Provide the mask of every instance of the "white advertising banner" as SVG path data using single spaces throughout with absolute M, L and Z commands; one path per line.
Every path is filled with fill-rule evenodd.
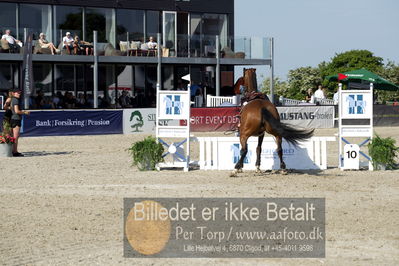
M 156 118 L 156 108 L 147 108 L 145 109 L 123 109 L 123 134 L 147 133 L 151 133 L 155 132 Z
M 143 108 L 139 109 L 123 109 L 123 134 L 128 134 L 143 133 L 154 134 L 156 127 L 156 108 Z M 167 120 L 161 120 L 159 122 L 161 126 L 171 126 L 175 125 L 176 127 L 179 123 L 177 121 Z
M 309 142 L 301 144 L 299 148 L 296 147 L 284 141 L 283 142 L 283 157 L 288 169 L 319 169 L 309 156 L 307 151 L 310 147 L 311 143 Z M 218 150 L 223 152 L 218 153 L 218 157 L 219 170 L 229 170 L 234 169 L 235 164 L 237 163 L 240 157 L 240 149 L 241 149 L 238 138 L 235 139 L 218 142 Z M 261 156 L 261 169 L 280 169 L 280 163 L 278 155 L 276 151 L 277 145 L 273 139 L 263 141 Z M 248 142 L 248 152 L 246 157 L 244 160 L 244 169 L 255 169 L 256 155 L 256 149 L 258 141 L 257 138 L 251 138 Z
M 283 107 L 279 106 L 277 109 L 280 115 L 281 122 L 292 125 L 297 126 L 304 128 L 334 128 L 334 106 L 305 106 Z
M 239 159 L 241 146 L 238 137 L 208 137 L 206 138 L 198 138 L 200 145 L 200 169 L 209 170 L 232 170 Z M 335 137 L 314 137 L 309 140 L 300 143 L 297 147 L 284 141 L 282 145 L 283 151 L 283 159 L 288 169 L 327 169 L 327 141 L 335 141 Z M 280 169 L 280 161 L 276 150 L 277 146 L 273 137 L 267 137 L 263 140 L 261 155 L 261 170 Z M 258 140 L 255 136 L 248 139 L 248 152 L 244 162 L 244 169 L 251 170 L 255 170 L 256 154 L 256 149 Z

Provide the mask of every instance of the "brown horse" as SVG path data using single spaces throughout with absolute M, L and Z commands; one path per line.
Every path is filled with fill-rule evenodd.
M 245 69 L 244 67 L 243 72 L 243 76 L 238 79 L 234 85 L 234 93 L 237 94 L 241 94 L 240 87 L 240 86 L 244 86 L 246 88 L 245 89 L 242 93 L 244 94 L 248 92 L 257 92 L 257 85 L 256 70 L 255 68 Z
M 235 167 L 235 169 L 230 176 L 236 176 L 238 172 L 242 171 L 243 166 L 243 162 L 247 154 L 248 149 L 247 146 L 247 141 L 250 136 L 258 136 L 257 157 L 256 164 L 257 172 L 260 172 L 261 148 L 265 132 L 266 132 L 274 136 L 277 146 L 277 151 L 280 161 L 280 168 L 284 170 L 286 166 L 283 160 L 282 138 L 294 145 L 298 145 L 298 141 L 305 140 L 309 138 L 313 135 L 314 129 L 308 130 L 301 130 L 292 128 L 292 127 L 280 122 L 280 117 L 276 108 L 269 100 L 259 99 L 255 99 L 246 104 L 241 110 L 240 127 L 239 131 L 240 133 L 240 143 L 241 145 L 240 158 Z

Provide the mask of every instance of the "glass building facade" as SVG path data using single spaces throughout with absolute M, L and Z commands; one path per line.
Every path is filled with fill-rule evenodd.
M 34 41 L 38 39 L 41 32 L 47 35 L 47 40 L 54 43 L 56 47 L 62 48 L 62 39 L 67 32 L 88 42 L 93 42 L 93 31 L 97 31 L 98 44 L 103 44 L 104 50 L 99 56 L 105 55 L 120 56 L 135 55 L 131 50 L 132 42 L 144 44 L 151 35 L 162 48 L 163 57 L 200 57 L 204 58 L 215 57 L 216 36 L 218 34 L 221 48 L 232 46 L 233 24 L 233 1 L 222 0 L 231 5 L 227 13 L 219 12 L 226 9 L 221 2 L 213 5 L 220 5 L 218 12 L 212 12 L 199 1 L 175 1 L 173 8 L 164 7 L 152 8 L 126 8 L 116 4 L 111 7 L 100 7 L 102 2 L 97 6 L 84 6 L 85 2 L 59 1 L 55 4 L 30 3 L 0 2 L 0 31 L 10 29 L 13 36 L 24 42 L 25 32 L 32 33 Z M 100 63 L 98 78 L 99 103 L 100 108 L 119 108 L 118 99 L 124 90 L 132 97 L 132 107 L 150 107 L 155 105 L 155 98 L 157 78 L 157 62 L 150 63 L 143 56 L 128 64 L 125 59 L 120 62 Z M 34 61 L 33 65 L 35 93 L 39 92 L 50 97 L 56 95 L 69 93 L 78 98 L 81 94 L 88 99 L 85 107 L 91 107 L 93 91 L 93 63 L 88 63 L 83 60 L 60 60 L 68 55 L 63 54 L 54 56 L 44 62 Z M 175 89 L 185 84 L 181 77 L 191 72 L 194 83 L 207 85 L 208 93 L 215 93 L 215 75 L 208 70 L 215 69 L 214 65 L 192 65 L 187 60 L 182 63 L 177 62 L 162 65 L 162 79 L 161 88 L 166 89 Z M 4 93 L 7 89 L 20 86 L 21 61 L 11 61 L 0 56 L 0 93 Z M 233 73 L 233 66 L 224 66 L 222 71 Z M 147 1 L 156 3 L 166 5 L 166 1 Z M 161 33 L 161 40 L 157 39 L 157 33 Z M 127 49 L 122 47 L 122 43 L 127 43 Z M 83 5 L 70 4 L 69 2 L 79 3 Z M 107 53 L 107 49 L 111 49 L 112 53 Z

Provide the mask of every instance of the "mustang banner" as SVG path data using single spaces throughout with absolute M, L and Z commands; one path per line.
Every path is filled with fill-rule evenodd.
M 277 107 L 280 117 L 281 122 L 295 126 L 306 128 L 334 128 L 334 106 L 299 106 L 289 107 L 283 106 L 285 107 Z

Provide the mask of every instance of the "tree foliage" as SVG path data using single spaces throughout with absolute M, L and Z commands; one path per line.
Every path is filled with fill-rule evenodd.
M 331 62 L 325 63 L 320 64 L 319 66 L 321 77 L 324 78 L 329 75 L 345 72 L 362 68 L 365 68 L 370 71 L 377 73 L 382 69 L 383 65 L 383 59 L 380 57 L 374 56 L 373 53 L 367 50 L 353 50 L 338 54 L 336 54 L 331 60 Z
M 288 91 L 288 83 L 289 82 L 280 80 L 281 79 L 277 77 L 275 78 L 274 79 L 274 94 L 281 95 L 286 95 Z M 261 92 L 265 93 L 266 94 L 270 94 L 270 77 L 264 79 L 261 87 Z
M 338 86 L 338 82 L 330 82 L 324 78 L 328 77 L 327 76 L 335 74 L 354 70 L 364 68 L 372 72 L 377 73 L 381 72 L 383 68 L 383 59 L 380 57 L 374 56 L 373 53 L 367 50 L 352 50 L 337 54 L 332 58 L 330 62 L 322 62 L 318 67 L 320 71 L 321 77 L 323 80 L 323 85 L 328 88 L 331 93 L 337 91 Z
M 287 98 L 303 100 L 305 96 L 308 89 L 315 89 L 319 83 L 320 84 L 322 80 L 320 76 L 320 72 L 318 68 L 313 68 L 309 66 L 307 67 L 302 67 L 289 71 L 288 76 L 288 81 L 289 85 Z
M 330 96 L 339 89 L 337 82 L 329 82 L 326 78 L 327 76 L 363 68 L 375 73 L 396 84 L 399 84 L 399 66 L 390 60 L 384 66 L 383 58 L 376 56 L 371 52 L 367 50 L 352 50 L 341 53 L 337 53 L 330 61 L 320 63 L 317 68 L 309 67 L 302 67 L 288 71 L 288 81 L 282 81 L 278 78 L 275 78 L 275 93 L 284 97 L 294 99 L 304 99 L 307 90 L 310 88 L 315 89 L 319 83 L 328 88 L 328 93 Z M 399 99 L 399 92 L 393 92 L 379 91 L 379 100 L 381 101 L 392 100 L 396 98 Z M 262 85 L 262 91 L 270 92 L 270 79 L 266 79 Z
M 381 76 L 395 84 L 399 84 L 399 65 L 397 65 L 392 61 L 388 61 L 388 62 L 377 74 Z M 399 91 L 379 91 L 378 94 L 378 101 L 383 103 L 387 101 L 391 101 L 395 99 L 399 100 Z

